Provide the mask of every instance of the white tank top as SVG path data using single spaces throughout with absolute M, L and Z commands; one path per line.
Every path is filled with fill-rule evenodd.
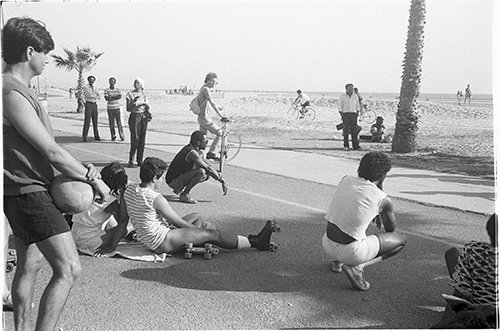
M 366 237 L 366 230 L 373 219 L 379 212 L 380 202 L 388 195 L 381 190 L 372 182 L 359 177 L 345 176 L 340 182 L 335 192 L 325 217 L 327 221 L 335 224 L 344 232 L 355 239 L 360 240 Z

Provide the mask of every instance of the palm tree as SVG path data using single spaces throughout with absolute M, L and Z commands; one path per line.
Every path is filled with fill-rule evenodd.
M 96 63 L 97 59 L 105 53 L 97 53 L 92 51 L 89 47 L 85 47 L 81 48 L 77 46 L 76 52 L 73 52 L 65 48 L 63 49 L 66 54 L 66 58 L 56 55 L 51 55 L 55 59 L 56 67 L 65 69 L 69 71 L 75 69 L 78 73 L 78 77 L 76 90 L 75 94 L 77 102 L 77 112 L 82 112 L 84 108 L 83 95 L 83 90 L 84 82 L 83 73 L 92 69 Z
M 411 0 L 410 17 L 406 45 L 406 50 L 403 62 L 403 71 L 401 88 L 396 119 L 396 125 L 394 139 L 392 145 L 392 152 L 407 153 L 416 151 L 417 147 L 416 140 L 416 135 L 418 128 L 418 122 L 419 116 L 417 108 L 421 77 L 421 68 L 423 53 L 424 27 L 425 21 L 425 0 Z

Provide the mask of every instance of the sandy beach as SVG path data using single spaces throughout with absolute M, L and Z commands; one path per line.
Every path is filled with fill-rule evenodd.
M 335 125 L 341 122 L 337 109 L 337 97 L 324 97 L 312 98 L 312 105 L 318 114 L 313 122 L 288 118 L 286 113 L 293 100 L 293 94 L 246 92 L 222 92 L 215 95 L 218 103 L 224 107 L 224 114 L 233 117 L 232 129 L 242 135 L 243 143 L 276 148 L 298 150 L 314 153 L 359 159 L 368 151 L 382 151 L 390 153 L 395 165 L 453 173 L 489 177 L 494 175 L 493 132 L 493 108 L 491 104 L 480 103 L 460 106 L 456 104 L 422 100 L 419 104 L 419 113 L 418 152 L 409 154 L 392 153 L 390 144 L 362 142 L 362 151 L 343 151 L 342 146 L 342 132 L 335 129 Z M 195 115 L 190 112 L 188 106 L 193 96 L 189 95 L 172 95 L 156 91 L 149 91 L 153 119 L 148 129 L 156 131 L 187 135 L 198 128 Z M 76 100 L 70 98 L 67 91 L 53 88 L 48 91 L 48 111 L 50 115 L 83 120 L 83 114 L 75 112 Z M 397 99 L 366 98 L 368 107 L 384 118 L 387 131 L 393 134 L 396 120 Z M 100 100 L 99 105 L 99 121 L 103 126 L 108 123 L 105 100 Z M 359 122 L 362 127 L 361 135 L 369 134 L 370 124 Z M 101 130 L 101 138 L 110 139 L 109 130 Z M 128 115 L 123 111 L 123 123 L 127 123 Z

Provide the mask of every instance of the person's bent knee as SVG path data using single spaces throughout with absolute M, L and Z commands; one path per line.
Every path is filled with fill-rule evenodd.
M 54 268 L 53 273 L 54 271 L 54 277 L 56 277 L 70 284 L 74 284 L 80 277 L 82 272 L 82 268 L 80 263 L 75 261 L 71 262 L 72 261 L 67 261 L 61 265 Z

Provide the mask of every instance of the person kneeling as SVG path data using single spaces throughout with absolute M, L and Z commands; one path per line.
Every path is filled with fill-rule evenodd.
M 371 152 L 364 155 L 360 162 L 358 169 L 358 177 L 350 176 L 343 176 L 334 194 L 325 218 L 327 222 L 327 228 L 322 240 L 323 248 L 333 261 L 331 267 L 333 271 L 339 273 L 344 271 L 352 285 L 360 290 L 368 290 L 371 286 L 363 277 L 363 271 L 365 266 L 375 263 L 399 253 L 406 244 L 406 237 L 402 234 L 394 232 L 396 225 L 392 202 L 382 188 L 386 175 L 391 168 L 391 163 L 388 156 L 380 152 Z M 378 228 L 383 224 L 386 233 L 379 233 L 367 236 L 366 231 L 371 221 L 375 222 Z
M 199 183 L 206 181 L 211 177 L 220 182 L 221 182 L 224 195 L 227 193 L 227 188 L 221 175 L 215 170 L 207 164 L 203 157 L 203 151 L 207 146 L 208 141 L 205 134 L 201 131 L 194 131 L 191 135 L 189 144 L 183 147 L 176 155 L 169 166 L 166 176 L 166 181 L 169 187 L 173 189 L 175 194 L 180 194 L 179 199 L 182 202 L 194 204 L 198 202 L 190 197 L 190 192 L 193 187 Z
M 168 202 L 159 191 L 168 165 L 161 159 L 154 157 L 148 157 L 144 161 L 140 169 L 141 184 L 130 184 L 125 190 L 123 197 L 123 204 L 126 215 L 123 219 L 131 222 L 137 233 L 137 239 L 157 254 L 172 253 L 182 250 L 187 243 L 191 243 L 195 246 L 211 243 L 225 249 L 255 248 L 262 251 L 270 250 L 270 240 L 273 230 L 271 221 L 267 221 L 263 229 L 259 234 L 246 237 L 217 230 L 212 226 L 207 226 L 208 222 L 198 220 L 199 224 L 194 224 L 183 219 L 172 209 Z M 126 227 L 123 223 L 118 226 Z

